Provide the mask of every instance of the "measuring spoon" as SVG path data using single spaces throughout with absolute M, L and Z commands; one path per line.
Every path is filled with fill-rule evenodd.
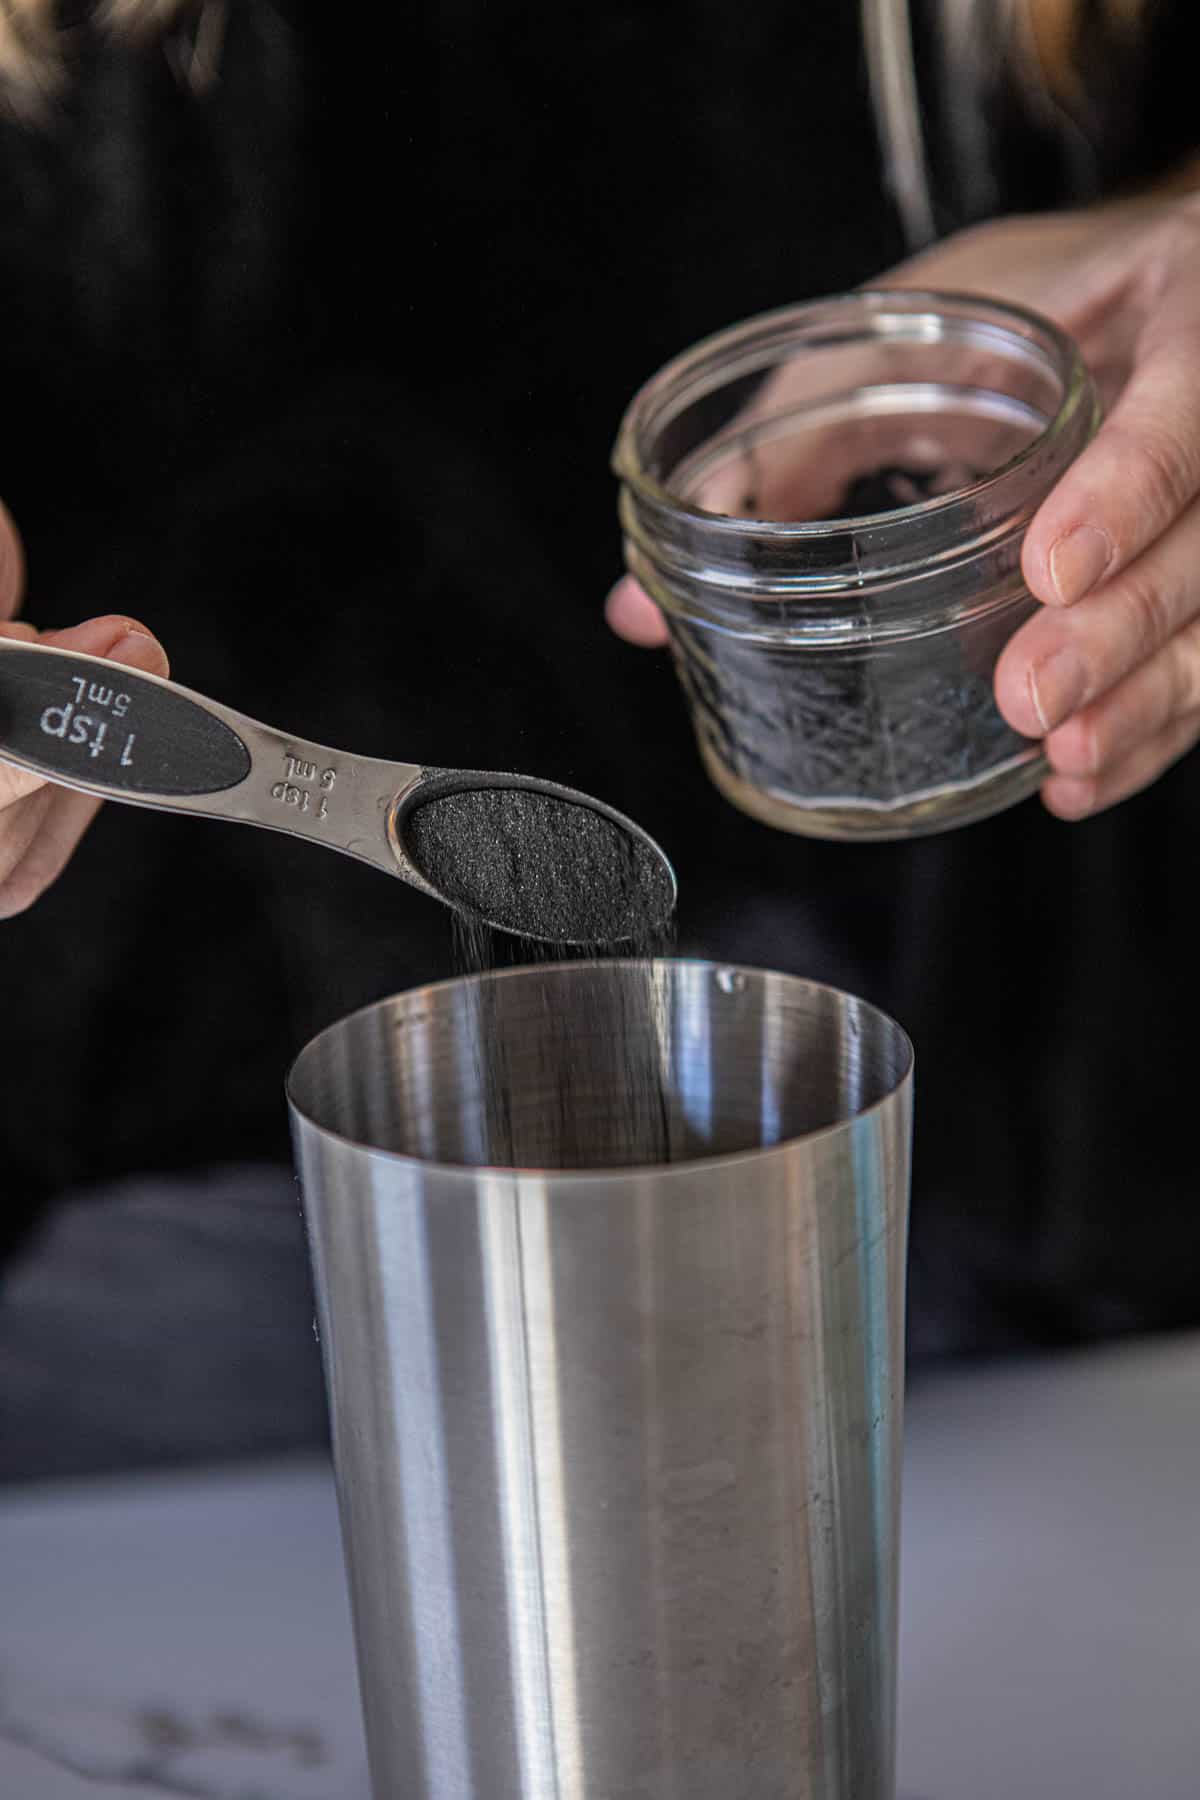
M 0 758 L 61 785 L 112 800 L 181 813 L 248 823 L 301 837 L 356 858 L 493 927 L 559 943 L 617 941 L 645 934 L 666 922 L 675 904 L 675 880 L 670 864 L 656 842 L 622 813 L 579 791 L 523 775 L 448 769 L 355 756 L 277 731 L 178 684 L 104 659 L 17 640 L 0 640 Z M 479 854 L 511 861 L 521 855 L 520 808 L 505 807 L 501 795 L 541 795 L 540 822 L 545 828 L 548 806 L 561 806 L 564 843 L 576 841 L 579 808 L 619 833 L 617 861 L 631 884 L 630 930 L 606 929 L 599 940 L 588 924 L 587 870 L 581 885 L 578 923 L 546 934 L 533 910 L 528 918 L 493 916 L 438 887 L 415 862 L 405 831 L 420 806 L 466 792 L 495 795 L 498 841 L 482 844 Z M 556 857 L 552 878 L 569 884 L 572 870 Z M 574 917 L 569 890 L 561 919 Z

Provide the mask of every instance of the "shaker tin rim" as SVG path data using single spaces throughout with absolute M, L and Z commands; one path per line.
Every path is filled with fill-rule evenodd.
M 698 1172 L 726 1171 L 737 1165 L 784 1157 L 799 1146 L 811 1146 L 867 1122 L 912 1093 L 916 1053 L 908 1032 L 883 1008 L 835 985 L 781 971 L 702 957 L 578 959 L 524 965 L 447 978 L 384 996 L 349 1012 L 318 1031 L 295 1056 L 285 1078 L 285 1093 L 292 1115 L 321 1138 L 397 1166 L 406 1166 L 440 1176 L 458 1176 L 475 1183 L 482 1175 L 514 1186 L 545 1181 L 583 1186 L 636 1177 L 694 1177 Z M 296 1090 L 299 1067 L 320 1044 L 356 1021 L 401 999 L 508 980 L 532 973 L 551 975 L 569 969 L 653 967 L 660 965 L 753 977 L 769 976 L 799 987 L 855 1002 L 891 1029 L 903 1064 L 888 1091 L 866 1106 L 824 1126 L 750 1149 L 684 1159 L 679 1161 L 621 1164 L 598 1169 L 448 1162 L 378 1147 L 322 1124 L 298 1098 Z

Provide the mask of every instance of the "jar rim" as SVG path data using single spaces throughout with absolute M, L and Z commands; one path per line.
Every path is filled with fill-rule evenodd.
M 1052 320 L 1019 304 L 968 290 L 866 287 L 776 308 L 710 334 L 668 361 L 638 389 L 623 415 L 612 455 L 612 472 L 641 498 L 715 533 L 732 536 L 749 529 L 764 541 L 801 542 L 862 530 L 895 532 L 981 500 L 1032 463 L 1040 462 L 1070 431 L 1083 407 L 1096 405 L 1090 376 L 1076 342 Z M 1055 413 L 1035 436 L 1011 457 L 977 481 L 910 504 L 872 513 L 840 515 L 816 520 L 778 520 L 709 511 L 673 491 L 644 467 L 642 446 L 647 431 L 661 428 L 657 416 L 671 399 L 699 399 L 756 366 L 767 367 L 766 351 L 803 341 L 803 330 L 848 309 L 866 321 L 880 322 L 897 313 L 915 319 L 932 311 L 982 323 L 998 322 L 1051 358 L 1063 392 Z M 874 334 L 881 343 L 905 334 L 877 330 Z M 740 352 L 740 365 L 731 370 L 723 365 Z

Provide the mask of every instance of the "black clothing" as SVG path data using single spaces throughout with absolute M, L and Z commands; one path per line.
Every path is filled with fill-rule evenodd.
M 1196 875 L 1196 767 L 1189 761 L 1137 801 L 1079 828 L 1056 825 L 1033 802 L 989 823 L 920 844 L 853 848 L 788 838 L 741 817 L 705 781 L 668 660 L 617 643 L 599 609 L 620 557 L 607 453 L 625 400 L 666 356 L 738 316 L 864 280 L 903 253 L 899 224 L 882 186 L 852 6 L 611 5 L 579 15 L 554 7 L 286 8 L 251 0 L 232 8 L 220 83 L 201 98 L 184 92 L 160 50 L 91 46 L 52 130 L 0 126 L 0 484 L 29 550 L 29 616 L 43 625 L 121 609 L 161 634 L 179 680 L 315 740 L 382 756 L 525 770 L 579 783 L 631 812 L 664 842 L 679 868 L 681 947 L 833 979 L 887 1006 L 914 1034 L 919 1062 L 912 1285 L 917 1348 L 989 1348 L 1196 1320 L 1200 1222 L 1193 1199 L 1184 1022 L 1200 997 L 1189 944 Z M 32 912 L 0 929 L 0 1228 L 15 1246 L 60 1195 L 133 1175 L 287 1159 L 282 1074 L 308 1033 L 353 1005 L 454 969 L 448 916 L 400 884 L 286 838 L 116 808 L 107 808 L 63 880 Z M 1011 159 L 1020 206 L 1063 199 L 1062 159 L 1028 131 Z

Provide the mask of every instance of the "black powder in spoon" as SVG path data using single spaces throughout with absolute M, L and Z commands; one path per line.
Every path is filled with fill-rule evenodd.
M 429 799 L 412 810 L 403 827 L 404 846 L 418 870 L 454 906 L 466 914 L 512 932 L 555 943 L 599 945 L 618 942 L 639 945 L 652 939 L 670 917 L 674 900 L 669 873 L 655 849 L 596 810 L 533 789 L 492 787 L 452 791 Z

